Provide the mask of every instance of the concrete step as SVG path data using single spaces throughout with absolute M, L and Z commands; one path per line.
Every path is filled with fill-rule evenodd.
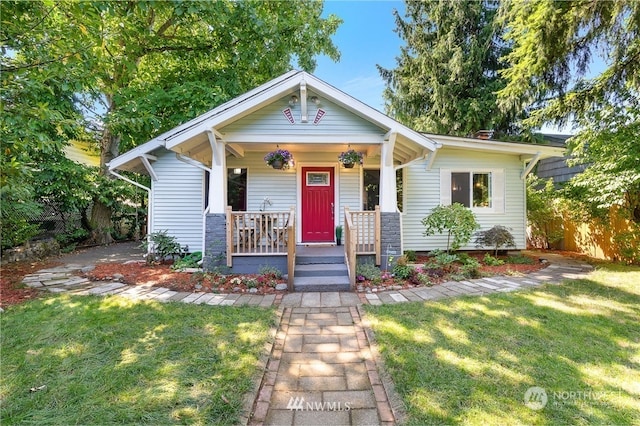
M 303 255 L 296 255 L 296 265 L 321 264 L 344 264 L 345 259 L 344 255 L 340 256 L 325 256 Z
M 314 276 L 310 277 L 296 277 L 294 281 L 294 291 L 299 292 L 316 292 L 339 291 L 350 291 L 349 280 L 348 276 L 338 276 L 318 277 Z
M 347 266 L 343 263 L 335 264 L 308 264 L 296 265 L 295 270 L 295 277 L 317 277 L 340 276 L 347 276 Z

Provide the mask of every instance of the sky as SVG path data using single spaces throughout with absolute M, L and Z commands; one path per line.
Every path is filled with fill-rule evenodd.
M 313 74 L 319 78 L 372 107 L 384 113 L 384 102 L 382 96 L 385 85 L 376 66 L 379 65 L 385 68 L 395 68 L 396 63 L 395 59 L 403 42 L 394 31 L 395 25 L 393 10 L 398 9 L 403 14 L 405 4 L 401 1 L 350 1 L 326 0 L 323 15 L 335 14 L 344 21 L 332 39 L 341 54 L 340 62 L 336 63 L 324 56 L 318 58 L 318 65 Z

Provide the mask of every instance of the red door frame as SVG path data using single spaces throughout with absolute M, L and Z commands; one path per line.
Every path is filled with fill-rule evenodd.
M 335 180 L 335 167 L 331 166 L 306 166 L 301 168 L 301 205 L 300 209 L 301 213 L 301 241 L 304 243 L 333 243 L 335 234 L 334 232 L 335 216 L 335 191 L 336 187 Z M 310 172 L 328 173 L 328 185 L 324 184 L 321 179 L 317 181 L 318 185 L 308 185 L 307 175 Z

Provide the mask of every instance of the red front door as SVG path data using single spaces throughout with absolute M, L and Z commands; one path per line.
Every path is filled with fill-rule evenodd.
M 331 167 L 302 167 L 302 242 L 334 242 L 334 169 Z

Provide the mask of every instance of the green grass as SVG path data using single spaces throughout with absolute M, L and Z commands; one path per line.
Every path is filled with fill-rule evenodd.
M 251 389 L 259 358 L 269 337 L 269 329 L 275 322 L 274 310 L 249 307 L 217 307 L 188 305 L 180 303 L 136 302 L 115 296 L 106 298 L 54 296 L 11 307 L 2 316 L 0 405 L 0 424 L 32 423 L 39 424 L 185 424 L 228 424 L 237 422 L 244 394 Z M 43 390 L 32 392 L 31 388 L 46 386 Z
M 547 285 L 525 291 L 481 297 L 469 297 L 431 302 L 365 307 L 387 368 L 405 405 L 409 424 L 586 424 L 640 424 L 640 268 L 604 265 L 584 279 L 567 281 L 562 285 Z M 546 390 L 548 401 L 544 409 L 534 410 L 524 405 L 524 393 L 535 385 Z

